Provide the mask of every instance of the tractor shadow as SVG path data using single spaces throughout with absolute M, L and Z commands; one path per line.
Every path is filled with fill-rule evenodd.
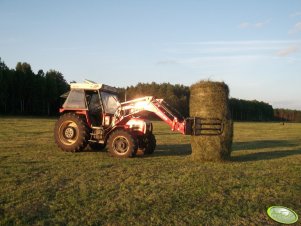
M 259 141 L 241 142 L 235 142 L 233 145 L 233 151 L 232 153 L 236 151 L 244 151 L 251 152 L 251 153 L 239 155 L 237 156 L 231 156 L 231 157 L 230 161 L 237 162 L 247 162 L 265 160 L 279 159 L 280 158 L 292 156 L 297 155 L 301 155 L 301 151 L 300 147 L 298 143 L 293 141 L 279 140 L 257 140 Z M 269 151 L 259 150 L 261 149 L 265 149 L 268 148 L 275 148 L 275 150 Z
M 191 154 L 192 153 L 191 146 L 190 144 L 175 144 L 165 145 L 161 144 L 163 145 L 157 145 L 156 149 L 153 155 L 151 155 L 148 157 L 155 156 L 153 157 L 162 156 L 186 156 Z

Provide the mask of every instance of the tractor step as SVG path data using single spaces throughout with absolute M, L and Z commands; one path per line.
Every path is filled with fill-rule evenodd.
M 190 118 L 186 119 L 186 134 L 189 135 L 199 136 L 201 135 L 210 136 L 221 135 L 223 132 L 224 125 L 223 124 L 222 120 L 221 120 L 217 118 L 208 118 L 192 117 L 194 118 Z
M 105 142 L 103 140 L 103 133 L 104 135 L 103 127 L 98 127 L 92 126 L 91 129 L 92 127 L 92 132 L 90 134 L 91 138 L 90 138 L 89 142 L 98 143 L 104 144 Z

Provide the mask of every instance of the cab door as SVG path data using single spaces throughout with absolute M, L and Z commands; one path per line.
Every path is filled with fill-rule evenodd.
M 103 120 L 103 109 L 102 104 L 100 98 L 99 92 L 94 90 L 92 91 L 85 91 L 86 95 L 86 99 L 88 108 L 88 113 L 91 123 L 92 126 L 96 126 L 97 127 L 102 126 Z

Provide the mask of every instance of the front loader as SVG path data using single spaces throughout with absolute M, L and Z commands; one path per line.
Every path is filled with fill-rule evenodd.
M 180 115 L 177 110 L 168 105 L 163 99 L 157 99 L 152 96 L 148 96 L 120 103 L 117 96 L 118 92 L 116 88 L 102 84 L 98 84 L 87 80 L 83 83 L 71 83 L 69 92 L 63 95 L 66 99 L 60 111 L 61 116 L 55 124 L 54 135 L 56 143 L 62 150 L 72 152 L 81 151 L 85 149 L 88 144 L 92 147 L 98 149 L 102 149 L 107 148 L 110 155 L 116 157 L 130 157 L 135 155 L 138 149 L 146 154 L 152 154 L 156 147 L 156 142 L 151 121 L 142 117 L 142 112 L 147 111 L 153 113 L 169 125 L 172 131 L 176 131 L 184 135 L 218 135 L 222 133 L 223 129 L 223 124 L 219 119 L 209 118 L 205 119 L 201 118 L 185 118 Z

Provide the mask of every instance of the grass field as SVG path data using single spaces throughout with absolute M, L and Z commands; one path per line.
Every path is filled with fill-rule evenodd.
M 189 136 L 184 136 L 170 132 L 168 127 L 161 122 L 154 122 L 157 145 L 154 155 L 127 159 L 117 159 L 109 157 L 106 152 L 96 152 L 66 153 L 59 150 L 55 145 L 53 139 L 53 130 L 55 119 L 15 118 L 0 118 L 0 225 L 22 225 L 26 224 L 47 225 L 155 225 L 278 225 L 267 217 L 266 210 L 270 205 L 283 205 L 291 208 L 301 216 L 301 124 L 257 123 L 235 123 L 234 143 L 231 161 L 223 163 L 204 163 L 191 161 L 190 154 Z

